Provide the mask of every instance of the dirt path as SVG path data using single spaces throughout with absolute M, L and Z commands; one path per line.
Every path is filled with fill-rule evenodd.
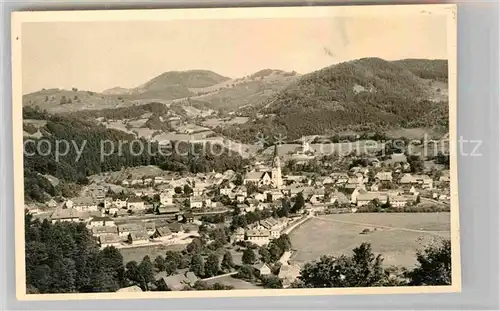
M 341 223 L 352 224 L 362 226 L 366 226 L 382 228 L 399 230 L 404 231 L 429 234 L 441 237 L 441 233 L 446 232 L 450 232 L 448 231 L 431 231 L 423 230 L 411 229 L 400 227 L 388 226 L 380 225 L 376 224 L 364 223 L 349 221 L 331 219 L 327 219 L 320 217 L 316 216 L 312 217 L 323 221 Z

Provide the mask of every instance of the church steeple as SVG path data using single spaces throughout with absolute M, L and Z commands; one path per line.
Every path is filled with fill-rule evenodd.
M 278 153 L 277 145 L 275 145 L 275 146 L 272 163 L 272 179 L 275 187 L 280 187 L 284 184 L 283 183 L 281 172 L 281 166 L 280 159 Z

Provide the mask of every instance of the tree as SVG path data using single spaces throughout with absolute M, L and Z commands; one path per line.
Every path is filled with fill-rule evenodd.
M 228 251 L 226 251 L 223 256 L 223 258 L 221 264 L 221 269 L 226 272 L 231 271 L 231 270 L 234 266 L 234 264 L 232 256 L 230 252 Z
M 183 190 L 183 188 L 179 186 L 178 186 L 174 188 L 174 192 L 177 194 L 182 194 Z
M 270 275 L 268 276 L 264 276 L 261 278 L 265 288 L 272 288 L 276 289 L 283 288 L 282 282 L 281 281 L 278 276 L 274 275 Z
M 198 254 L 194 254 L 191 258 L 190 264 L 190 268 L 189 268 L 193 273 L 199 277 L 203 277 L 205 274 L 204 266 L 204 262 L 202 256 Z
M 256 256 L 253 250 L 249 248 L 247 248 L 243 253 L 242 257 L 242 261 L 244 264 L 248 264 L 250 265 L 254 264 L 256 260 Z
M 188 184 L 184 185 L 183 191 L 186 196 L 188 196 L 192 194 L 193 193 L 193 189 L 188 185 L 186 185 Z
M 234 183 L 236 186 L 240 186 L 243 185 L 244 180 L 243 179 L 242 175 L 240 174 L 236 174 L 234 181 Z
M 425 286 L 434 285 L 451 285 L 451 240 L 445 240 L 439 245 L 431 245 L 427 247 L 422 251 L 417 251 L 417 258 L 418 264 L 416 268 L 408 273 L 408 276 L 410 280 L 409 285 Z
M 207 259 L 205 266 L 205 276 L 210 277 L 217 275 L 219 271 L 219 259 L 217 255 L 215 254 L 210 254 Z
M 287 217 L 289 216 L 290 206 L 290 201 L 287 199 L 282 199 L 282 204 L 281 208 L 277 211 L 277 215 L 280 217 Z
M 296 196 L 294 205 L 292 208 L 292 213 L 296 213 L 301 210 L 304 207 L 305 203 L 305 202 L 302 191 L 301 193 L 300 191 Z
M 262 262 L 269 263 L 271 262 L 271 255 L 269 251 L 265 247 L 261 247 L 259 250 L 260 259 Z
M 201 253 L 204 248 L 204 244 L 202 239 L 200 238 L 194 238 L 191 243 L 188 244 L 186 248 L 186 251 L 191 254 L 196 254 Z
M 237 277 L 243 279 L 247 280 L 251 280 L 254 279 L 254 269 L 252 266 L 248 265 L 244 265 L 242 266 L 241 266 L 238 272 Z
M 275 243 L 270 243 L 268 246 L 268 251 L 270 255 L 270 260 L 273 262 L 279 260 L 282 254 L 280 247 Z
M 155 259 L 155 267 L 158 272 L 160 272 L 165 271 L 166 267 L 166 263 L 164 258 L 162 256 L 158 255 Z
M 353 255 L 336 257 L 332 256 L 321 256 L 320 260 L 316 262 L 306 264 L 301 271 L 299 279 L 304 287 L 312 288 L 333 287 L 362 287 L 383 286 L 387 280 L 387 276 L 382 266 L 382 259 L 381 255 L 375 256 L 372 252 L 370 244 L 364 243 L 353 250 Z
M 144 256 L 143 260 L 140 265 L 139 263 L 138 270 L 138 271 L 142 279 L 143 285 L 145 289 L 145 290 L 149 290 L 149 284 L 154 281 L 154 268 L 149 256 Z

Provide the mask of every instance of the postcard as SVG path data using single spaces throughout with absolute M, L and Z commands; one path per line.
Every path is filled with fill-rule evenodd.
M 17 297 L 21 300 L 118 299 L 374 294 L 456 292 L 461 290 L 456 121 L 457 26 L 456 5 L 334 6 L 90 11 L 16 12 L 12 14 L 13 110 Z

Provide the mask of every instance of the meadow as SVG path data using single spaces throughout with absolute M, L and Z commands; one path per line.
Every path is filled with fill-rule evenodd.
M 295 251 L 292 257 L 292 261 L 301 265 L 317 259 L 322 255 L 330 255 L 339 256 L 343 254 L 351 254 L 352 249 L 364 242 L 371 243 L 374 253 L 384 256 L 384 266 L 390 266 L 394 265 L 406 267 L 413 267 L 416 263 L 416 252 L 427 245 L 450 237 L 450 213 L 395 213 L 391 214 L 385 213 L 356 213 L 351 214 L 324 215 L 311 219 L 292 232 L 290 236 Z

